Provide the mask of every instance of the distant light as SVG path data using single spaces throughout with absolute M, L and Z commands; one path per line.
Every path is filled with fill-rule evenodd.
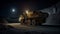
M 15 9 L 12 9 L 12 12 L 15 12 Z

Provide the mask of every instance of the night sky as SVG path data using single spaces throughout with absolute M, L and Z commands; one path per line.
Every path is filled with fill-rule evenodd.
M 0 17 L 7 18 L 11 18 L 15 19 L 19 17 L 19 16 L 22 12 L 23 10 L 28 9 L 35 10 L 39 10 L 44 9 L 50 7 L 56 3 L 57 3 L 57 0 L 56 1 L 54 0 L 55 1 L 51 0 L 15 0 L 17 1 L 11 0 L 7 0 L 3 1 L 4 0 L 0 1 L 0 8 L 1 6 L 0 10 L 1 8 L 0 13 Z M 16 10 L 15 14 L 12 13 L 11 10 L 13 8 L 17 9 Z

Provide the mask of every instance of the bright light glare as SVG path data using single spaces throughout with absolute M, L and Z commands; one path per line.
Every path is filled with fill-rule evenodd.
M 27 15 L 29 13 L 27 9 L 26 12 Z
M 15 9 L 12 9 L 12 12 L 15 12 Z
M 25 12 L 27 15 L 29 19 L 33 13 L 32 11 L 25 10 L 27 11 Z
M 19 18 L 19 22 L 20 21 L 25 18 L 21 15 Z
M 20 22 L 22 18 L 20 16 L 19 20 Z

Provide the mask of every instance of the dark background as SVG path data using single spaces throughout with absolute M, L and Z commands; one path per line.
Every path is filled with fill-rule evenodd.
M 4 18 L 8 20 L 10 22 L 18 22 L 18 17 L 19 19 L 20 14 L 22 14 L 23 10 L 27 9 L 36 10 L 40 10 L 50 7 L 58 2 L 57 0 L 1 0 L 0 3 L 0 10 L 1 8 L 0 13 L 0 18 Z M 15 8 L 16 10 L 17 11 L 13 14 L 11 11 L 12 8 Z

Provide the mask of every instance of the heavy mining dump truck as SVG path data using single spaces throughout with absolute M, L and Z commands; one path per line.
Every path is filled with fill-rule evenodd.
M 25 13 L 24 11 L 22 15 L 20 15 L 19 20 L 21 24 L 26 25 L 34 25 L 32 26 L 38 25 L 42 25 L 40 24 L 45 23 L 46 18 L 48 17 L 48 13 L 44 13 L 40 11 L 41 12 L 35 11 L 26 11 Z

